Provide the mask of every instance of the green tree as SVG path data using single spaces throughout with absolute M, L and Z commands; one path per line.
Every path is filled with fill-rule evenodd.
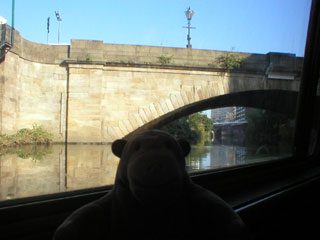
M 197 134 L 197 144 L 199 144 L 204 145 L 207 140 L 209 139 L 211 128 L 212 130 L 213 125 L 213 121 L 210 119 L 204 114 L 198 113 L 194 113 L 196 114 L 193 114 L 188 117 L 191 129 L 195 131 Z
M 201 144 L 203 145 L 209 138 L 211 129 L 212 129 L 213 124 L 212 120 L 208 118 L 205 114 L 197 113 L 195 113 L 188 116 L 183 117 L 172 122 L 162 127 L 161 129 L 168 132 L 178 138 L 183 138 L 187 140 L 192 144 Z

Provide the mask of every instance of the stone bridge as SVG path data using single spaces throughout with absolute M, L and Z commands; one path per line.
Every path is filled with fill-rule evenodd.
M 72 40 L 70 45 L 45 45 L 24 40 L 16 30 L 14 46 L 1 49 L 5 54 L 0 64 L 0 115 L 1 133 L 13 133 L 22 128 L 31 126 L 35 123 L 43 125 L 53 133 L 56 142 L 93 143 L 106 143 L 146 128 L 157 127 L 183 115 L 201 110 L 231 105 L 237 105 L 262 107 L 293 112 L 296 95 L 300 80 L 302 60 L 294 55 L 278 53 L 258 54 L 177 48 L 128 45 L 105 44 L 101 41 Z M 240 68 L 231 68 L 223 65 L 223 60 L 230 55 L 236 56 L 241 62 Z M 278 103 L 284 96 L 291 96 L 293 101 L 287 101 L 287 106 Z M 266 98 L 278 96 L 274 99 L 276 104 L 267 104 Z M 0 24 L 2 30 L 1 37 L 8 26 Z

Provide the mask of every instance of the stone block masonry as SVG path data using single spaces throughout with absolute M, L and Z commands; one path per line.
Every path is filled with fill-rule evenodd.
M 4 60 L 0 64 L 0 118 L 1 134 L 11 134 L 22 128 L 31 127 L 33 123 L 45 126 L 54 136 L 55 142 L 90 143 L 106 143 L 125 136 L 136 129 L 153 120 L 165 116 L 168 112 L 177 111 L 181 108 L 198 101 L 233 92 L 240 91 L 263 89 L 283 89 L 298 90 L 300 74 L 299 70 L 303 59 L 290 55 L 286 55 L 286 63 L 279 61 L 279 54 L 268 54 L 230 53 L 218 51 L 191 49 L 128 45 L 105 44 L 101 41 L 72 40 L 70 45 L 47 45 L 30 42 L 22 38 L 16 30 L 15 37 L 15 43 L 5 56 Z M 214 68 L 209 64 L 225 54 L 238 54 L 243 60 L 241 69 L 232 71 L 224 69 Z M 280 79 L 275 79 L 264 81 L 267 77 L 265 72 L 273 58 L 277 75 L 290 75 L 294 79 L 284 81 Z M 161 56 L 171 57 L 170 63 L 163 66 L 159 60 Z M 2 29 L 6 25 L 0 25 Z

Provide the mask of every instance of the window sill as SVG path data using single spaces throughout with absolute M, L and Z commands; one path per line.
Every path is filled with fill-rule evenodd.
M 260 201 L 275 194 L 289 190 L 297 186 L 311 181 L 320 177 L 320 163 L 317 159 L 312 159 L 305 161 L 297 161 L 293 158 L 288 159 L 276 160 L 268 162 L 259 163 L 231 168 L 227 168 L 219 170 L 196 173 L 191 176 L 194 182 L 216 193 L 232 206 L 235 210 L 244 208 L 245 206 L 249 206 L 255 202 Z

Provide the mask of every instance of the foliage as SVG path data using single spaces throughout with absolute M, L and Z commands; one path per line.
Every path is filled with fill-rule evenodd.
M 188 117 L 183 117 L 181 118 L 171 122 L 168 124 L 162 127 L 161 129 L 171 134 L 177 138 L 183 138 L 187 140 L 191 143 L 195 143 L 194 142 L 198 137 L 197 133 L 191 129 L 188 119 Z
M 227 54 L 225 55 L 220 57 L 215 61 L 208 65 L 211 67 L 218 68 L 224 68 L 228 70 L 239 69 L 241 68 L 242 60 L 243 60 L 241 56 L 234 54 Z
M 158 57 L 158 59 L 161 65 L 166 65 L 170 64 L 171 60 L 172 60 L 172 56 L 160 55 L 162 56 Z
M 0 135 L 0 147 L 13 146 L 31 144 L 47 144 L 47 145 L 51 143 L 53 139 L 53 135 L 46 130 L 43 126 L 38 126 L 37 124 L 33 124 L 32 129 L 26 128 L 20 129 L 16 134 L 12 135 Z
M 92 61 L 92 57 L 88 54 L 87 53 L 85 60 L 88 61 Z
M 212 130 L 213 125 L 213 121 L 210 119 L 204 114 L 198 113 L 196 113 L 189 116 L 189 121 L 191 129 L 197 132 L 198 137 L 197 140 L 197 144 L 205 145 L 203 144 L 209 139 L 211 128 Z
M 291 144 L 293 140 L 293 129 L 290 125 L 290 121 L 286 115 L 265 110 L 256 110 L 248 113 L 247 117 L 248 125 L 246 132 L 246 143 L 250 145 L 256 146 L 260 146 L 264 145 L 269 146 L 278 146 L 281 144 Z
M 211 129 L 212 129 L 213 124 L 212 120 L 208 118 L 205 114 L 198 113 L 194 113 L 194 114 L 180 118 L 162 127 L 162 130 L 166 131 L 173 135 L 177 138 L 183 138 L 187 140 L 192 144 L 201 144 L 203 145 L 209 138 Z

